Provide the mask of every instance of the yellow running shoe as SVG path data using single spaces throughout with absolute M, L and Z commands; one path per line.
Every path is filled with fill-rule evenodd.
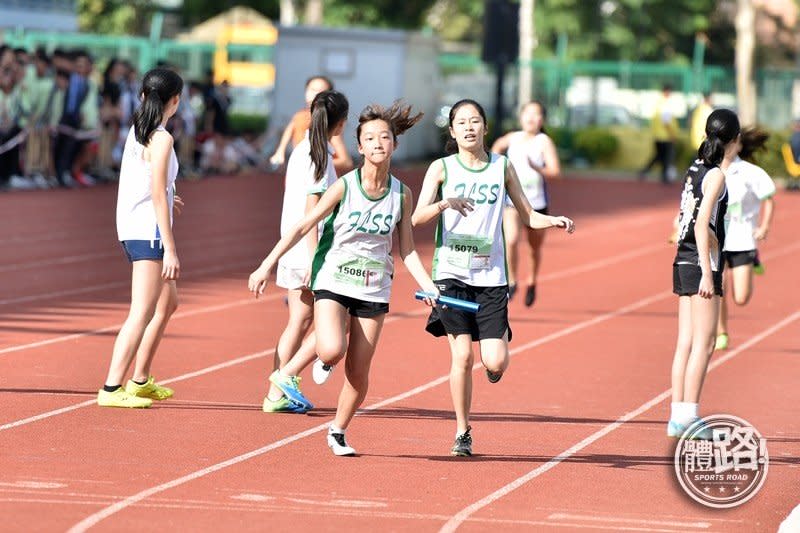
M 108 392 L 101 388 L 98 392 L 97 403 L 99 406 L 110 407 L 135 408 L 149 408 L 152 404 L 152 400 L 148 398 L 142 398 L 129 394 L 124 388 L 120 387 L 113 392 Z
M 131 380 L 128 381 L 125 388 L 127 393 L 134 396 L 142 398 L 149 398 L 155 400 L 164 400 L 173 396 L 174 392 L 172 389 L 162 386 L 156 383 L 153 376 L 150 376 L 144 385 L 140 385 Z
M 715 350 L 726 350 L 729 345 L 729 336 L 724 333 L 717 336 L 715 346 Z

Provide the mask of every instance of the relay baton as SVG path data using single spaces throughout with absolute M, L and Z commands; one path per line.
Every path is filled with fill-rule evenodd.
M 480 304 L 473 302 L 440 295 L 436 300 L 437 303 L 456 309 L 472 313 L 476 313 L 480 309 Z M 421 300 L 432 295 L 420 290 L 415 293 L 415 298 Z

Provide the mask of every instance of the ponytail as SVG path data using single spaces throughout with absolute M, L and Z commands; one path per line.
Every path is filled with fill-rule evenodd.
M 151 136 L 163 120 L 166 105 L 175 95 L 180 95 L 183 89 L 183 81 L 178 74 L 171 70 L 163 68 L 155 68 L 146 73 L 142 82 L 142 103 L 135 111 L 132 119 L 136 141 L 147 147 Z
M 735 141 L 740 133 L 740 124 L 737 116 L 733 111 L 726 109 L 719 109 L 712 112 L 707 119 L 705 130 L 706 138 L 702 143 L 698 150 L 698 156 L 706 166 L 718 166 L 722 161 L 724 157 L 726 148 L 730 143 Z
M 319 93 L 311 103 L 311 122 L 309 130 L 310 157 L 314 167 L 314 181 L 319 182 L 326 173 L 328 157 L 328 142 L 332 132 L 347 116 L 349 109 L 349 103 L 344 95 L 336 91 L 331 90 Z
M 726 145 L 719 137 L 707 137 L 701 144 L 698 150 L 698 157 L 703 161 L 706 166 L 718 166 L 723 159 Z
M 149 142 L 150 137 L 162 121 L 164 109 L 164 104 L 159 98 L 157 92 L 151 90 L 144 98 L 141 104 L 134 113 L 133 120 L 135 135 L 137 142 L 146 146 Z

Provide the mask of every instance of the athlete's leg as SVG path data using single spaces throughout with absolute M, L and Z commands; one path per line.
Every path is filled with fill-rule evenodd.
M 164 283 L 156 307 L 155 313 L 146 328 L 136 353 L 133 380 L 138 383 L 142 383 L 148 380 L 151 374 L 151 365 L 155 354 L 162 338 L 169 319 L 178 307 L 178 299 L 176 283 L 173 279 Z
M 462 334 L 458 335 L 447 335 L 451 350 L 450 388 L 457 422 L 457 433 L 464 433 L 468 428 L 472 394 L 472 367 L 474 363 L 474 356 L 472 346 L 472 339 L 470 334 Z
M 373 356 L 378 342 L 384 321 L 385 313 L 371 318 L 352 317 L 350 335 L 345 362 L 345 378 L 338 402 L 336 415 L 333 423 L 335 427 L 345 430 L 355 414 L 358 407 L 362 404 L 367 393 L 369 382 L 369 373 Z
M 118 386 L 122 384 L 126 373 L 143 337 L 146 328 L 155 313 L 156 306 L 165 282 L 161 276 L 162 262 L 157 260 L 139 260 L 132 263 L 131 305 L 128 316 L 117 336 L 114 346 L 110 365 L 105 384 L 109 386 Z

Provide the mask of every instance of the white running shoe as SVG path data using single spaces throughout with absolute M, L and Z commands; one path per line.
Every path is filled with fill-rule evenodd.
M 312 369 L 312 376 L 313 380 L 316 384 L 321 385 L 325 383 L 329 378 L 334 368 L 334 365 L 327 365 L 317 358 L 313 364 Z
M 327 442 L 333 453 L 337 456 L 352 456 L 356 455 L 356 451 L 346 443 L 345 437 L 345 433 L 334 433 L 329 429 L 327 436 Z

